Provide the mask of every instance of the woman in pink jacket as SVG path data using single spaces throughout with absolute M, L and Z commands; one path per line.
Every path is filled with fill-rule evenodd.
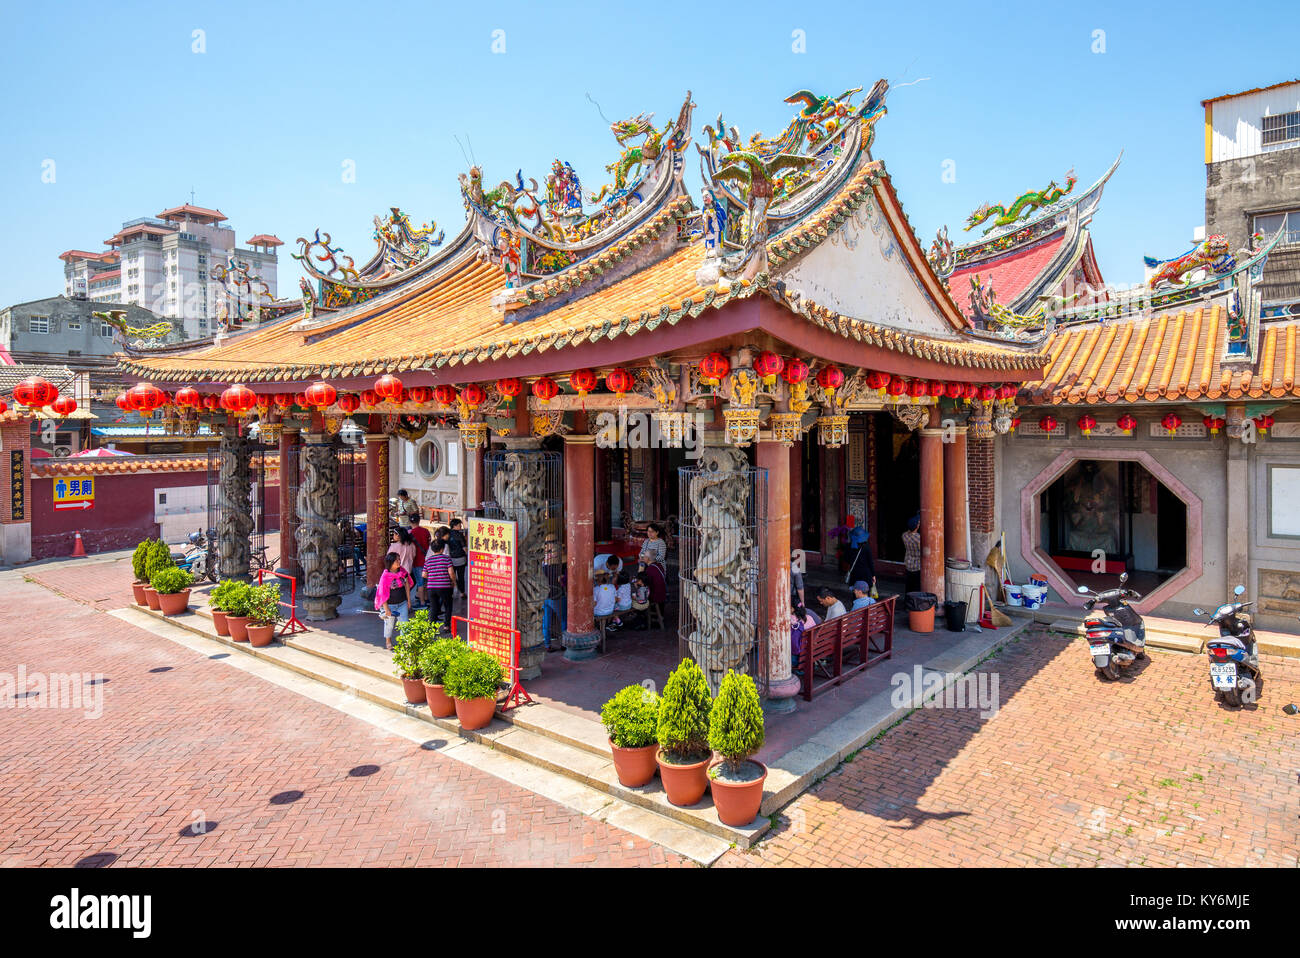
M 408 570 L 403 567 L 401 554 L 390 551 L 385 558 L 386 571 L 382 572 L 375 593 L 375 607 L 383 619 L 385 645 L 388 650 L 392 650 L 392 638 L 397 621 L 407 622 L 410 596 L 410 592 L 415 586 L 414 580 Z

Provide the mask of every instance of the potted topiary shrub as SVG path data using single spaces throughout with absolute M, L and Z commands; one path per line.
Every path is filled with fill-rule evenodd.
M 230 636 L 229 628 L 226 620 L 230 598 L 244 584 L 235 580 L 227 579 L 222 581 L 210 591 L 208 599 L 214 625 L 219 636 Z
M 273 581 L 259 586 L 251 586 L 248 592 L 246 633 L 251 646 L 256 647 L 269 646 L 273 639 L 275 626 L 281 617 L 280 603 L 281 595 L 278 583 Z
M 498 660 L 488 653 L 477 650 L 468 650 L 449 663 L 443 682 L 445 692 L 455 700 L 456 715 L 463 729 L 472 730 L 484 727 L 491 721 L 495 711 L 498 690 L 504 679 L 504 672 Z
M 159 540 L 152 540 L 149 544 L 145 559 L 144 569 L 146 580 L 150 583 L 144 590 L 146 600 L 149 607 L 157 612 L 161 610 L 158 594 L 152 585 L 153 576 L 163 569 L 176 567 L 170 551 L 166 543 Z
M 247 583 L 232 581 L 232 588 L 224 600 L 226 608 L 226 624 L 229 631 L 229 636 L 236 642 L 248 641 L 247 626 L 249 619 L 249 610 L 251 586 Z
M 136 604 L 142 606 L 147 606 L 145 590 L 149 585 L 146 570 L 146 563 L 152 541 L 150 538 L 139 542 L 133 553 L 131 561 L 134 578 L 132 587 Z
M 658 751 L 656 757 L 667 798 L 674 805 L 685 806 L 693 805 L 700 801 L 709 785 L 707 765 L 711 756 L 708 740 L 711 705 L 709 690 L 703 672 L 692 659 L 683 660 L 665 684 L 660 705 L 657 728 Z
M 457 638 L 448 636 L 441 636 L 428 643 L 419 655 L 418 664 L 431 714 L 435 717 L 449 717 L 456 714 L 455 702 L 446 692 L 443 684 L 447 670 L 453 662 L 468 651 L 467 645 Z M 435 628 L 440 634 L 442 625 L 435 622 Z M 422 610 L 415 615 L 427 614 Z
M 425 690 L 420 678 L 419 657 L 429 639 L 428 633 L 417 621 L 410 620 L 398 624 L 393 643 L 392 655 L 396 673 L 402 682 L 407 704 L 421 704 L 425 702 Z
M 757 816 L 762 803 L 763 787 L 768 771 L 764 764 L 750 758 L 763 746 L 765 734 L 762 708 L 753 678 L 729 670 L 720 683 L 718 695 L 713 704 L 708 737 L 709 746 L 723 758 L 708 769 L 714 805 L 723 824 L 735 827 L 749 826 Z
M 629 685 L 602 705 L 601 718 L 609 739 L 615 770 L 620 784 L 629 787 L 641 787 L 651 782 L 656 772 L 656 756 L 659 746 L 656 739 L 660 698 L 649 689 L 639 685 Z
M 166 615 L 177 615 L 187 611 L 193 577 L 188 571 L 172 566 L 155 572 L 150 581 L 150 585 L 157 595 L 162 613 Z

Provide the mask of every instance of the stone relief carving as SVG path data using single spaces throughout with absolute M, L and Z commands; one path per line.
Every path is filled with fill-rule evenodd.
M 319 621 L 336 617 L 341 598 L 339 594 L 340 566 L 338 550 L 341 534 L 339 523 L 339 481 L 337 451 L 330 442 L 304 442 L 301 454 L 302 477 L 299 486 L 297 502 L 299 524 L 296 534 L 299 561 L 303 570 L 302 603 L 306 619 Z
M 226 427 L 221 430 L 219 495 L 220 501 L 220 513 L 218 521 L 218 569 L 221 577 L 247 580 L 249 576 L 251 546 L 249 537 L 254 527 L 251 505 L 251 475 L 250 464 L 251 442 L 246 436 L 240 435 L 236 427 Z
M 540 455 L 530 455 L 525 452 L 506 453 L 503 465 L 493 478 L 493 493 L 503 518 L 517 522 L 517 627 L 520 632 L 520 677 L 524 680 L 539 677 L 545 653 L 543 643 L 543 612 L 549 586 L 545 574 L 545 538 L 549 507 L 546 495 L 546 458 Z

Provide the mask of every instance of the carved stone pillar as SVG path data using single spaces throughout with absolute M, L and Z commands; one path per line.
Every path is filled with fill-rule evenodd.
M 340 539 L 338 458 L 334 442 L 321 433 L 309 433 L 305 438 L 301 459 L 302 476 L 299 487 L 297 506 L 299 525 L 296 533 L 299 561 L 303 570 L 303 583 L 300 593 L 304 616 L 307 620 L 322 621 L 336 617 L 339 604 L 340 564 L 338 549 Z
M 970 559 L 968 542 L 967 427 L 957 426 L 951 442 L 946 442 L 943 447 L 944 499 L 944 540 L 947 557 L 966 560 Z
M 300 433 L 298 429 L 284 428 L 279 439 L 279 523 L 280 555 L 278 572 L 301 580 L 302 571 L 297 558 L 296 532 L 298 523 L 294 493 L 298 484 L 299 462 L 301 450 Z
M 548 486 L 547 456 L 537 449 L 539 440 L 514 437 L 503 440 L 508 450 L 492 478 L 491 494 L 501 517 L 518 524 L 515 563 L 517 584 L 516 627 L 520 633 L 520 679 L 525 680 L 539 677 L 545 653 L 543 625 L 545 601 L 550 590 L 545 570 L 545 538 L 551 510 Z
M 389 435 L 382 433 L 367 433 L 365 437 L 366 459 L 366 504 L 367 526 L 366 561 L 366 589 L 371 590 L 376 587 L 383 568 L 383 560 L 388 548 L 389 456 Z
M 251 543 L 250 536 L 254 526 L 251 503 L 250 440 L 233 425 L 221 428 L 220 451 L 218 541 L 218 575 L 223 579 L 249 580 L 250 576 Z
M 595 438 L 582 429 L 564 437 L 564 501 L 567 568 L 567 628 L 564 632 L 565 658 L 572 662 L 595 658 L 599 634 L 595 629 L 592 576 L 592 563 L 594 559 L 594 508 Z
M 932 411 L 931 426 L 920 429 L 921 545 L 921 590 L 935 594 L 941 606 L 945 598 L 944 503 L 943 448 L 943 430 L 937 426 L 937 411 Z
M 800 682 L 793 676 L 791 659 L 790 620 L 791 486 L 791 453 L 782 442 L 759 441 L 757 455 L 758 466 L 767 470 L 766 505 L 767 536 L 766 541 L 766 580 L 762 586 L 767 592 L 767 624 L 760 636 L 766 643 L 768 687 L 765 709 L 772 713 L 786 713 L 795 711 Z

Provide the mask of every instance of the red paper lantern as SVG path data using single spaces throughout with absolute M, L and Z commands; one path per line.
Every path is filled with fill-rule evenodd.
M 784 367 L 780 375 L 785 382 L 790 385 L 797 385 L 806 381 L 809 375 L 809 365 L 799 358 L 793 358 L 784 363 Z
M 1226 423 L 1222 417 L 1206 416 L 1203 418 L 1203 423 L 1210 433 L 1215 436 Z
M 130 410 L 125 391 L 116 397 L 115 402 L 119 409 L 125 412 L 129 412 Z
M 844 383 L 844 373 L 836 365 L 827 365 L 818 372 L 816 379 L 818 384 L 828 396 L 833 396 L 836 389 Z
M 1055 431 L 1058 425 L 1058 420 L 1053 416 L 1049 414 L 1042 417 L 1039 423 L 1040 427 L 1044 432 L 1051 433 Z
M 271 405 L 272 397 L 270 394 L 257 394 L 257 405 L 260 413 L 268 412 Z
M 635 385 L 635 379 L 629 371 L 622 367 L 615 367 L 606 376 L 606 386 L 615 393 L 617 398 L 622 398 L 624 394 L 631 391 Z
M 713 386 L 718 384 L 730 371 L 730 361 L 722 353 L 714 351 L 702 359 L 699 366 L 702 384 Z
M 188 408 L 198 408 L 201 404 L 201 397 L 197 390 L 191 387 L 183 387 L 176 392 L 174 399 L 175 404 L 179 407 Z
M 338 394 L 335 387 L 323 381 L 317 381 L 309 386 L 304 393 L 308 405 L 322 409 L 334 404 Z
M 431 387 L 423 386 L 418 386 L 409 389 L 409 397 L 411 401 L 420 404 L 428 403 L 433 398 L 433 391 Z
M 3 401 L 5 400 L 0 399 L 0 415 L 3 415 L 8 409 L 8 405 Z
M 866 378 L 867 387 L 883 394 L 890 382 L 890 375 L 879 371 L 872 371 L 867 373 Z
M 58 398 L 59 392 L 57 388 L 40 376 L 32 376 L 22 381 L 13 388 L 13 397 L 17 403 L 30 409 L 46 407 L 51 404 Z
M 1014 433 L 1021 422 L 1021 417 L 1014 417 L 1011 421 L 1010 428 L 1010 432 Z
M 1275 420 L 1273 416 L 1268 414 L 1253 418 L 1257 432 L 1262 435 L 1267 435 L 1268 431 L 1274 424 Z
M 161 389 L 146 382 L 135 384 L 127 393 L 127 402 L 129 408 L 139 413 L 146 418 L 150 418 L 155 410 L 165 403 L 166 397 Z
M 1097 420 L 1091 414 L 1083 414 L 1077 421 L 1077 425 L 1081 432 L 1085 437 L 1090 436 L 1093 429 L 1097 424 Z
M 906 381 L 902 378 L 894 375 L 890 379 L 886 390 L 889 396 L 898 397 L 905 394 L 907 387 Z
M 937 381 L 932 381 L 927 384 L 928 395 L 933 398 L 941 398 L 944 394 L 944 384 Z
M 242 384 L 236 384 L 223 391 L 220 401 L 221 408 L 238 416 L 245 416 L 256 404 L 256 395 L 247 387 Z
M 538 399 L 540 404 L 545 405 L 559 393 L 559 385 L 552 379 L 546 376 L 542 376 L 532 383 L 531 390 L 532 394 Z
M 1172 412 L 1167 414 L 1161 419 L 1161 424 L 1167 431 L 1169 435 L 1173 435 L 1182 423 L 1181 417 Z
M 579 369 L 570 374 L 569 383 L 580 396 L 584 396 L 596 388 L 598 380 L 596 374 L 590 369 Z
M 461 390 L 461 398 L 467 407 L 471 409 L 475 409 L 485 401 L 487 397 L 486 392 L 483 387 L 475 383 L 469 383 Z
M 782 372 L 786 364 L 782 357 L 770 351 L 764 350 L 757 357 L 753 366 L 754 370 L 762 379 L 765 385 L 771 386 L 775 384 L 777 376 Z
M 400 380 L 391 374 L 385 374 L 376 381 L 374 385 L 374 390 L 378 396 L 390 400 L 401 392 L 403 386 Z
M 1117 421 L 1118 428 L 1126 435 L 1131 435 L 1137 424 L 1136 419 L 1130 414 L 1126 412 L 1119 417 Z
M 915 400 L 925 397 L 928 393 L 928 389 L 926 383 L 922 380 L 910 380 L 907 385 L 907 393 L 909 397 Z
M 275 393 L 273 399 L 275 405 L 282 409 L 288 409 L 294 404 L 294 397 L 292 393 Z
M 949 382 L 944 385 L 944 394 L 947 398 L 955 400 L 962 398 L 963 394 L 963 385 L 955 382 Z
M 512 402 L 517 397 L 522 393 L 524 386 L 522 380 L 516 377 L 499 378 L 496 384 L 498 392 L 504 397 Z
M 220 406 L 219 397 L 213 394 L 206 394 L 203 398 L 203 405 L 206 410 L 211 411 L 217 410 Z
M 366 389 L 361 392 L 360 396 L 362 403 L 368 407 L 376 406 L 380 403 L 381 398 L 375 390 L 371 389 Z
M 970 383 L 964 383 L 962 386 L 962 398 L 968 401 L 974 399 L 978 396 L 979 387 L 977 385 Z
M 52 403 L 50 408 L 61 417 L 65 417 L 76 411 L 77 407 L 77 402 L 73 397 L 66 395 L 61 396 Z
M 348 393 L 337 396 L 337 403 L 340 408 L 345 414 L 350 415 L 355 412 L 360 406 L 360 398 L 355 394 Z
M 981 401 L 990 402 L 996 398 L 997 392 L 993 386 L 989 385 L 981 385 L 978 390 L 978 396 Z
M 452 386 L 448 384 L 442 384 L 434 388 L 433 394 L 436 401 L 444 407 L 452 405 L 456 401 L 458 394 L 456 389 Z

